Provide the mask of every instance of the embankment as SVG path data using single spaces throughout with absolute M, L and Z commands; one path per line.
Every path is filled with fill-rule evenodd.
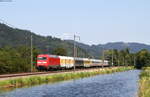
M 74 72 L 64 73 L 60 73 L 48 75 L 31 76 L 27 77 L 16 78 L 14 79 L 0 80 L 0 89 L 7 88 L 15 88 L 27 86 L 31 86 L 45 83 L 51 83 L 67 80 L 77 79 L 87 77 L 93 76 L 101 74 L 108 74 L 116 72 L 120 72 L 130 70 L 135 68 L 133 67 L 112 67 L 114 68 L 109 68 L 99 69 L 91 71 L 92 70 L 88 71 L 89 70 L 82 72 L 83 71 L 79 72 Z

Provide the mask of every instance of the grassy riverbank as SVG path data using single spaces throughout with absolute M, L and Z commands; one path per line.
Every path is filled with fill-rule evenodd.
M 150 97 L 150 67 L 146 67 L 148 68 L 143 68 L 143 70 L 140 76 L 139 87 L 139 97 Z
M 101 74 L 108 74 L 116 72 L 120 72 L 130 70 L 134 68 L 132 67 L 114 67 L 112 68 L 107 68 L 89 71 L 88 70 L 83 72 L 78 72 L 62 73 L 58 74 L 44 75 L 35 76 L 25 77 L 18 78 L 5 80 L 1 80 L 0 83 L 0 87 L 1 89 L 6 88 L 13 88 L 11 87 L 15 88 L 19 87 L 28 86 L 36 85 L 44 83 L 52 83 L 66 80 L 77 79 L 87 77 L 93 76 Z

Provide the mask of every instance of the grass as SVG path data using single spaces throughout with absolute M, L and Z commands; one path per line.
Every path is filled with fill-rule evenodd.
M 150 67 L 145 67 L 147 68 L 143 68 L 143 70 L 141 74 L 140 75 L 139 88 L 139 97 L 150 97 Z
M 2 89 L 7 88 L 5 89 L 11 88 L 15 88 L 27 86 L 31 86 L 40 84 L 45 83 L 51 83 L 58 82 L 66 80 L 77 79 L 87 77 L 89 77 L 101 74 L 108 74 L 112 73 L 117 72 L 125 71 L 133 69 L 133 67 L 115 67 L 111 68 L 108 68 L 96 70 L 83 72 L 78 72 L 62 73 L 50 75 L 44 75 L 25 77 L 12 79 L 6 80 L 1 80 L 0 83 L 0 89 Z

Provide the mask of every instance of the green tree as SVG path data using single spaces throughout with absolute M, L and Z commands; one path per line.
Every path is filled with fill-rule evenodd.
M 11 47 L 8 47 L 0 48 L 0 68 L 1 66 L 0 70 L 0 74 L 9 73 L 25 72 L 31 71 L 30 70 L 31 68 L 30 57 L 31 59 L 30 54 L 30 47 L 22 46 L 20 46 L 15 48 Z M 33 49 L 34 61 L 36 61 L 36 58 L 39 53 L 39 49 L 38 51 L 36 48 Z
M 140 51 L 137 53 L 137 56 L 136 61 L 137 59 L 136 64 L 137 62 L 136 67 L 136 68 L 140 68 L 139 69 L 145 66 L 150 66 L 150 52 L 148 50 L 144 49 Z
M 56 48 L 53 52 L 52 54 L 64 56 L 68 55 L 67 54 L 67 53 L 66 49 L 62 48 L 58 47 L 60 48 Z
M 106 58 L 109 62 L 109 64 L 112 64 L 112 56 L 113 58 L 113 62 L 115 66 L 124 65 L 124 66 L 133 65 L 134 63 L 134 56 L 135 54 L 130 53 L 130 51 L 128 48 L 120 51 L 116 49 L 110 50 L 105 51 L 105 54 Z

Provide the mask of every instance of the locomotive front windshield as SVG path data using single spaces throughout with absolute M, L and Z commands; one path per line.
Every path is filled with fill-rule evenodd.
M 47 58 L 45 57 L 38 57 L 37 60 L 47 60 Z

